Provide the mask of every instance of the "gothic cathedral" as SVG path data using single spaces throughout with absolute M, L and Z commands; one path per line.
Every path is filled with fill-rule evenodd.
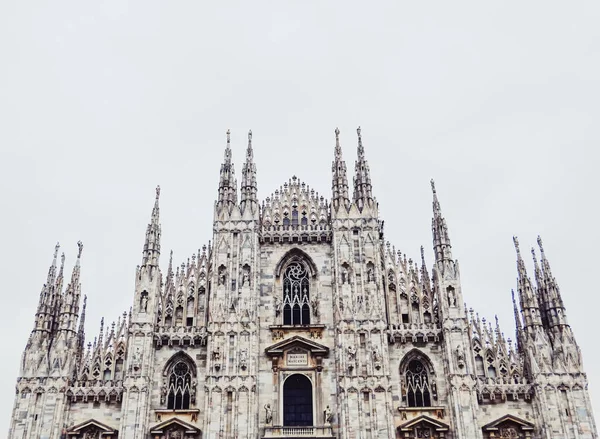
M 560 291 L 539 238 L 539 252 L 532 249 L 535 283 L 529 276 L 515 237 L 518 281 L 513 296 L 517 336 L 514 342 L 504 336 L 498 323 L 483 319 L 465 307 L 458 264 L 453 258 L 449 233 L 433 182 L 433 247 L 436 258 L 428 269 L 421 249 L 420 261 L 409 259 L 386 242 L 359 128 L 352 197 L 337 128 L 330 201 L 295 176 L 263 201 L 259 203 L 251 131 L 238 192 L 228 132 L 214 212 L 213 239 L 186 262 L 174 267 L 171 255 L 165 275 L 160 268 L 159 188 L 146 234 L 141 264 L 137 267 L 132 309 L 110 325 L 101 324 L 97 337 L 86 345 L 84 330 L 86 299 L 81 293 L 80 276 L 81 243 L 69 283 L 64 281 L 64 255 L 58 260 L 58 245 L 40 296 L 33 329 L 23 352 L 9 434 L 9 439 L 220 439 L 299 438 L 379 439 L 398 438 L 477 439 L 497 438 L 576 439 L 598 438 L 580 352 L 567 318 Z

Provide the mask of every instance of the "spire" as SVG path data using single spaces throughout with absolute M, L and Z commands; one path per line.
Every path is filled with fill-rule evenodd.
M 425 288 L 428 293 L 432 292 L 431 291 L 431 283 L 428 271 L 426 265 L 425 261 L 424 248 L 423 246 L 420 247 L 421 255 L 421 281 L 423 288 Z
M 360 210 L 362 210 L 365 204 L 373 204 L 372 187 L 369 167 L 365 158 L 364 149 L 362 142 L 361 128 L 357 127 L 358 145 L 357 151 L 358 155 L 358 159 L 355 163 L 354 190 L 354 201 Z
M 521 256 L 519 244 L 516 235 L 513 239 L 517 255 L 518 285 L 518 290 L 520 306 L 523 313 L 524 325 L 524 329 L 527 330 L 536 326 L 542 326 L 539 304 L 537 298 L 537 294 L 534 290 L 529 277 L 528 277 L 524 262 Z
M 53 259 L 49 268 L 46 282 L 43 286 L 40 294 L 38 306 L 35 318 L 34 331 L 42 331 L 50 333 L 54 330 L 56 293 L 57 261 L 58 253 L 61 245 L 57 243 L 54 250 Z
M 446 222 L 442 215 L 441 208 L 437 195 L 434 179 L 430 180 L 433 196 L 433 212 L 432 227 L 434 250 L 436 262 L 446 260 L 452 260 L 451 245 Z
M 78 248 L 78 255 L 72 272 L 71 279 L 64 293 L 61 297 L 59 325 L 59 330 L 70 331 L 73 336 L 75 336 L 78 316 L 79 312 L 79 303 L 81 291 L 80 276 L 80 263 L 83 246 L 82 241 L 77 242 Z
M 218 199 L 217 203 L 219 207 L 229 204 L 237 204 L 237 183 L 235 179 L 235 175 L 234 166 L 232 162 L 232 154 L 230 144 L 230 130 L 226 132 L 227 140 L 224 157 L 224 161 L 221 167 L 218 194 Z
M 568 326 L 566 311 L 558 285 L 551 271 L 550 264 L 545 254 L 541 237 L 537 236 L 537 242 L 540 250 L 541 258 L 541 267 L 540 280 L 538 280 L 538 287 L 541 291 L 540 298 L 540 306 L 545 310 L 548 328 Z
M 342 157 L 342 151 L 339 138 L 340 130 L 336 127 L 335 132 L 336 142 L 334 154 L 334 160 L 332 163 L 332 201 L 335 212 L 338 210 L 339 206 L 343 206 L 346 210 L 349 208 L 350 202 L 348 192 L 348 184 L 346 164 Z
M 77 335 L 77 343 L 76 364 L 78 367 L 80 366 L 84 355 L 85 343 L 85 322 L 86 316 L 87 296 L 84 296 L 81 314 L 79 321 L 79 325 Z
M 252 133 L 251 129 L 248 133 L 248 144 L 246 154 L 246 159 L 242 171 L 241 194 L 241 204 L 242 210 L 245 210 L 246 206 L 247 205 L 251 206 L 251 209 L 255 208 L 258 202 L 257 195 L 256 166 L 253 160 Z
M 515 294 L 514 290 L 511 290 L 512 299 L 515 322 L 516 328 L 516 339 L 518 351 L 522 352 L 521 348 L 522 326 L 521 319 L 517 303 L 515 298 Z
M 156 192 L 155 203 L 152 212 L 150 223 L 148 223 L 143 252 L 142 267 L 158 267 L 160 252 L 160 246 L 161 228 L 159 218 L 159 208 L 160 186 L 156 186 Z

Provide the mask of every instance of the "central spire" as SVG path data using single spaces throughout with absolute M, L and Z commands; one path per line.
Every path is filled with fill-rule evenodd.
M 146 234 L 143 252 L 142 267 L 158 267 L 160 252 L 160 244 L 161 230 L 159 214 L 160 213 L 159 208 L 160 186 L 156 186 L 156 190 L 155 201 L 151 216 L 150 224 L 148 224 Z
M 445 218 L 443 217 L 440 204 L 438 198 L 434 180 L 430 180 L 433 197 L 433 209 L 432 228 L 434 249 L 436 261 L 448 260 L 452 260 L 451 244 L 449 236 L 448 229 Z

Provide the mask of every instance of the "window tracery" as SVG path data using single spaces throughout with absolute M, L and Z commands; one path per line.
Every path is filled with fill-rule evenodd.
M 188 409 L 190 408 L 190 403 L 194 398 L 194 393 L 191 367 L 185 360 L 179 359 L 172 367 L 168 376 L 167 399 L 167 408 L 175 410 Z
M 414 359 L 409 362 L 409 363 L 405 373 L 406 389 L 406 396 L 408 407 L 431 407 L 431 396 L 429 378 L 425 367 L 421 361 Z
M 310 282 L 307 269 L 301 261 L 294 261 L 285 270 L 283 282 L 283 305 L 284 325 L 306 325 L 310 324 Z

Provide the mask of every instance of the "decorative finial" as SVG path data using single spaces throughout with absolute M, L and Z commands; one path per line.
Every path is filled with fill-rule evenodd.
M 520 256 L 520 251 L 518 238 L 515 236 L 513 236 L 513 242 L 518 255 Z
M 423 265 L 425 260 L 424 253 L 424 248 L 422 245 L 420 248 L 421 257 Z
M 360 125 L 357 129 L 357 133 L 360 140 L 361 137 L 361 129 Z
M 160 195 L 160 186 L 157 186 L 156 189 L 156 200 L 158 200 Z
M 358 141 L 358 145 L 361 150 L 362 150 L 362 139 L 361 132 L 361 128 L 360 125 L 357 129 Z
M 339 138 L 340 131 L 338 127 L 336 127 L 335 131 L 336 139 L 340 139 Z
M 436 194 L 435 182 L 434 179 L 432 179 L 430 180 L 431 188 L 433 193 Z
M 249 130 L 248 135 L 248 140 L 250 144 L 252 140 L 252 130 Z
M 60 248 L 60 245 L 57 241 L 57 244 L 55 246 L 54 259 L 56 259 L 57 258 L 58 252 Z
M 543 245 L 542 241 L 541 236 L 538 235 L 537 240 L 538 245 L 542 254 L 544 253 Z
M 78 241 L 77 246 L 78 244 L 78 255 L 77 257 L 78 259 L 81 258 L 82 251 L 83 249 L 83 245 L 82 241 Z
M 230 142 L 230 129 L 228 129 L 226 133 L 227 139 L 227 143 L 229 146 Z

